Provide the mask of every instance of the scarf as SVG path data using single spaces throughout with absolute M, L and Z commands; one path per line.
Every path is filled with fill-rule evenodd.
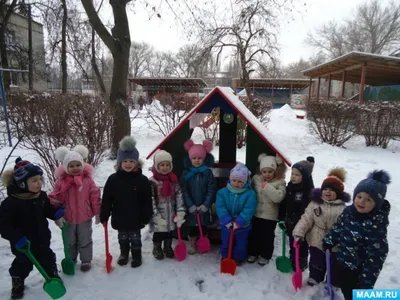
M 10 195 L 13 197 L 24 200 L 29 200 L 37 198 L 39 198 L 39 197 L 41 193 L 40 191 L 36 193 L 28 191 L 29 192 L 24 192 L 12 194 Z
M 80 192 L 83 186 L 83 179 L 84 175 L 83 172 L 79 175 L 75 176 L 69 175 L 64 178 L 66 182 L 66 183 L 65 187 L 59 192 L 59 194 L 63 194 L 64 193 L 71 188 L 74 184 L 79 187 L 79 190 Z
M 249 189 L 246 187 L 244 187 L 240 189 L 235 188 L 230 185 L 232 184 L 227 184 L 227 189 L 234 194 L 240 194 L 246 191 L 247 190 Z
M 190 179 L 195 175 L 202 173 L 203 173 L 209 169 L 206 165 L 203 165 L 199 167 L 190 167 L 188 172 L 184 177 L 185 181 L 189 180 Z
M 161 196 L 164 197 L 168 197 L 172 195 L 173 193 L 172 187 L 172 183 L 177 183 L 178 181 L 177 176 L 172 172 L 169 173 L 165 175 L 161 174 L 158 172 L 153 168 L 152 173 L 153 171 L 153 177 L 157 180 L 162 181 L 163 183 L 161 190 Z

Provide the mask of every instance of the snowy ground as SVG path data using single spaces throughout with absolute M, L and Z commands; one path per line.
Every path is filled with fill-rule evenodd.
M 156 261 L 151 254 L 152 247 L 151 236 L 146 227 L 142 232 L 144 258 L 142 267 L 135 269 L 115 265 L 115 261 L 119 253 L 116 231 L 110 230 L 110 246 L 114 261 L 115 268 L 111 274 L 106 274 L 104 268 L 104 242 L 102 226 L 94 226 L 94 252 L 93 269 L 85 275 L 78 270 L 73 278 L 61 275 L 67 288 L 67 294 L 63 299 L 75 300 L 88 299 L 145 299 L 207 299 L 211 300 L 236 299 L 268 299 L 272 300 L 295 299 L 309 299 L 316 289 L 306 286 L 296 294 L 291 283 L 291 275 L 279 273 L 276 269 L 274 260 L 264 267 L 249 264 L 239 267 L 235 277 L 219 274 L 219 264 L 218 249 L 214 248 L 212 252 L 202 255 L 189 256 L 185 261 L 179 263 L 173 260 Z M 376 288 L 400 288 L 400 281 L 396 275 L 395 262 L 399 262 L 400 256 L 400 185 L 400 143 L 392 143 L 388 149 L 366 148 L 362 138 L 355 139 L 347 144 L 347 149 L 336 148 L 321 143 L 314 137 L 309 134 L 306 120 L 296 119 L 294 111 L 287 106 L 272 112 L 269 129 L 271 140 L 279 146 L 293 163 L 311 155 L 315 156 L 314 180 L 316 185 L 320 185 L 330 167 L 341 166 L 347 168 L 348 176 L 346 190 L 351 193 L 358 182 L 365 177 L 368 172 L 376 168 L 386 169 L 392 174 L 392 183 L 388 188 L 387 198 L 392 204 L 389 231 L 389 243 L 390 251 L 383 270 L 376 284 Z M 144 120 L 138 119 L 133 122 L 133 134 L 137 139 L 141 157 L 145 157 L 155 147 L 162 137 L 154 132 L 149 132 Z M 10 290 L 10 281 L 8 269 L 13 258 L 9 251 L 9 243 L 0 238 L 0 254 L 3 258 L 0 262 L 0 299 L 8 299 Z M 26 281 L 27 287 L 25 299 L 49 299 L 42 290 L 43 280 L 35 269 Z M 96 170 L 95 179 L 99 186 L 103 186 L 109 174 L 113 172 L 113 162 L 106 161 Z M 53 235 L 52 246 L 57 255 L 59 265 L 63 256 L 61 234 L 56 225 L 50 224 Z M 281 234 L 277 229 L 275 257 L 281 254 Z M 4 159 L 10 148 L 0 149 L 0 160 Z M 35 159 L 33 154 L 20 151 L 19 154 L 28 159 Z M 238 151 L 238 160 L 244 161 L 245 153 L 242 149 Z M 151 160 L 147 160 L 145 167 L 145 174 L 149 175 L 148 169 L 151 165 Z M 202 136 L 196 132 L 195 139 L 200 140 Z M 307 280 L 307 272 L 303 272 L 303 281 Z M 212 152 L 217 156 L 218 148 Z

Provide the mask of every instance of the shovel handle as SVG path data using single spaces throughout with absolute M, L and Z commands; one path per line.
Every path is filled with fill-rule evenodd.
M 181 236 L 180 226 L 179 228 L 177 225 L 177 229 L 178 241 L 181 242 L 182 241 Z
M 109 253 L 109 247 L 108 232 L 108 225 L 107 223 L 103 223 L 105 238 L 105 248 L 106 254 L 108 257 Z
M 228 254 L 228 258 L 231 259 L 232 253 L 233 244 L 234 236 L 234 230 L 233 225 L 230 229 L 230 236 L 229 243 Z
M 299 241 L 294 240 L 296 241 L 294 241 L 295 253 L 295 257 L 296 271 L 299 271 L 301 269 L 300 266 L 300 248 Z
M 202 227 L 201 223 L 200 216 L 199 212 L 197 212 L 196 215 L 199 229 L 200 237 L 203 238 L 203 234 Z
M 64 251 L 65 258 L 69 257 L 68 245 L 67 240 L 67 233 L 69 225 L 69 223 L 65 222 L 62 228 L 62 236 Z
M 327 276 L 327 280 L 328 290 L 331 286 L 331 274 L 330 257 L 330 251 L 328 248 L 326 251 L 326 262 Z
M 286 230 L 284 229 L 282 229 L 282 253 L 283 257 L 285 257 L 286 247 Z
M 25 254 L 34 265 L 42 276 L 43 276 L 46 282 L 49 282 L 51 279 L 47 273 L 36 259 L 32 253 L 31 252 L 30 248 L 31 244 L 29 240 L 27 240 L 27 244 L 25 248 L 17 248 L 17 250 Z

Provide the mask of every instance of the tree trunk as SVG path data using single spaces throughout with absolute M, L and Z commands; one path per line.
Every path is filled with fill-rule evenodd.
M 61 0 L 63 9 L 62 29 L 61 54 L 61 62 L 62 82 L 62 93 L 67 93 L 67 75 L 68 77 L 67 68 L 67 53 L 66 49 L 67 43 L 66 38 L 67 24 L 68 18 L 67 5 L 66 0 Z
M 92 67 L 96 77 L 98 83 L 100 88 L 101 94 L 104 95 L 106 94 L 106 88 L 102 77 L 100 73 L 99 69 L 97 65 L 96 56 L 95 37 L 95 31 L 92 27 L 92 42 L 91 40 L 92 46 L 92 56 L 91 61 Z

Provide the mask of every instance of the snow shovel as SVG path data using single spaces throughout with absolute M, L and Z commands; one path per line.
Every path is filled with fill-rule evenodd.
M 17 246 L 17 250 L 25 254 L 28 258 L 33 264 L 44 278 L 45 282 L 43 286 L 44 291 L 53 299 L 58 299 L 62 297 L 66 294 L 66 289 L 63 283 L 60 279 L 56 278 L 50 278 L 49 276 L 33 255 L 30 250 L 30 242 L 28 239 L 26 247 L 22 248 L 21 248 Z
M 71 257 L 70 257 L 68 249 L 67 234 L 69 223 L 65 222 L 62 228 L 62 236 L 64 251 L 65 258 L 61 261 L 62 270 L 64 274 L 69 275 L 74 275 L 75 273 L 75 264 Z
M 234 229 L 233 226 L 230 230 L 230 235 L 228 253 L 228 257 L 223 259 L 220 264 L 220 269 L 221 273 L 235 275 L 237 265 L 236 264 L 235 260 L 234 260 L 231 258 L 232 254 L 233 243 L 234 237 Z
M 276 260 L 276 266 L 277 270 L 283 273 L 290 273 L 292 269 L 292 267 L 291 260 L 285 256 L 286 248 L 286 229 L 282 229 L 282 256 L 277 257 Z
M 177 260 L 178 261 L 182 261 L 186 259 L 187 251 L 185 243 L 182 241 L 181 236 L 181 232 L 180 227 L 177 227 L 178 240 L 178 244 L 175 246 L 174 253 Z
M 326 251 L 326 261 L 327 275 L 327 279 L 326 294 L 329 296 L 330 300 L 334 300 L 335 298 L 335 293 L 331 284 L 331 275 L 330 256 L 330 251 L 328 248 Z M 336 298 L 337 300 L 337 297 Z
M 200 235 L 200 237 L 198 241 L 197 242 L 197 247 L 199 252 L 201 253 L 208 252 L 210 249 L 211 248 L 209 239 L 203 236 L 202 228 L 200 218 L 200 214 L 198 213 L 196 214 Z
M 295 258 L 296 270 L 294 274 L 292 276 L 292 283 L 296 291 L 302 287 L 302 271 L 300 267 L 300 248 L 299 241 L 295 240 L 294 242 L 295 252 Z
M 103 223 L 105 238 L 105 244 L 106 262 L 106 269 L 107 273 L 110 273 L 112 270 L 112 265 L 111 265 L 113 257 L 112 256 L 109 251 L 109 247 L 108 230 L 108 225 L 107 223 Z

